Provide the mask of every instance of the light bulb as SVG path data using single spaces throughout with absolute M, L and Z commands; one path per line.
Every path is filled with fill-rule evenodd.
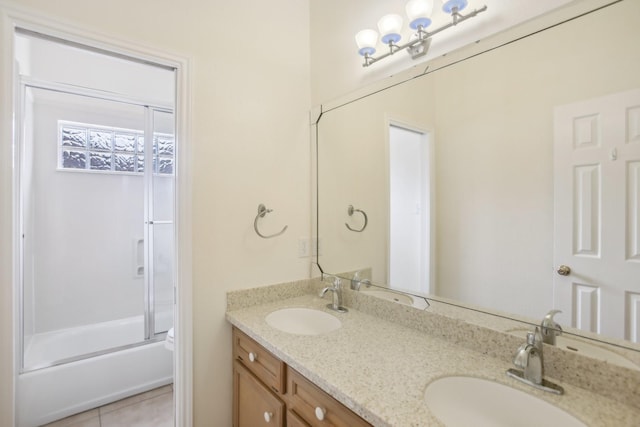
M 400 32 L 401 32 L 403 20 L 401 16 L 396 14 L 390 14 L 382 17 L 378 22 L 378 27 L 382 36 L 382 42 L 386 44 L 393 43 L 397 43 L 401 38 Z
M 449 0 L 444 2 L 442 9 L 447 13 L 451 14 L 455 7 L 458 13 L 459 12 L 463 10 L 468 4 L 467 0 Z
M 368 55 L 370 56 L 374 54 L 376 50 L 375 46 L 376 46 L 378 39 L 378 34 L 376 31 L 369 29 L 365 29 L 357 33 L 355 37 L 358 48 L 359 48 L 358 53 L 363 56 Z
M 410 0 L 406 5 L 406 12 L 410 22 L 409 26 L 416 31 L 419 27 L 426 28 L 432 23 L 430 18 L 433 8 L 433 2 L 430 0 Z

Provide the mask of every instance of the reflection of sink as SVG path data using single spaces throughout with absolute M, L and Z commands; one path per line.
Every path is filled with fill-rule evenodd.
M 575 338 L 571 336 L 563 334 L 556 337 L 556 346 L 560 348 L 580 354 L 585 356 L 594 358 L 627 368 L 638 370 L 640 367 L 625 357 L 609 350 L 603 346 L 590 343 L 584 340 Z M 523 329 L 512 330 L 512 332 L 518 335 L 522 334 L 526 335 L 527 330 Z
M 376 296 L 376 297 L 408 305 L 413 305 L 414 301 L 411 296 L 397 293 L 383 290 L 364 290 L 363 292 L 369 295 Z
M 429 385 L 425 392 L 425 400 L 433 415 L 448 427 L 465 426 L 520 427 L 537 426 L 587 427 L 583 423 L 568 413 L 547 402 L 529 394 L 502 384 L 478 378 L 458 376 L 452 376 L 436 380 Z
M 304 308 L 286 308 L 272 312 L 266 316 L 266 321 L 270 326 L 287 333 L 302 335 L 317 335 L 327 333 L 340 328 L 342 324 L 340 320 L 331 314 L 319 310 Z
M 638 370 L 640 368 L 628 359 L 603 347 L 564 335 L 556 337 L 556 346 L 571 351 L 590 357 L 609 362 L 610 363 L 629 368 Z

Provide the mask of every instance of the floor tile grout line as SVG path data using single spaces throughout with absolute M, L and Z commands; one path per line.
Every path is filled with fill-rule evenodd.
M 146 398 L 142 398 L 141 400 L 136 400 L 115 409 L 110 410 L 104 413 L 105 415 L 112 412 L 117 411 L 123 408 L 138 404 L 140 403 L 166 394 L 173 393 L 173 389 L 169 389 L 167 392 L 163 392 Z M 118 402 L 118 401 L 109 404 L 98 407 L 98 413 L 100 417 L 103 415 L 103 409 L 112 405 Z M 133 396 L 122 400 L 126 400 L 130 399 L 134 400 L 135 396 Z M 146 392 L 143 394 L 150 393 L 151 392 Z

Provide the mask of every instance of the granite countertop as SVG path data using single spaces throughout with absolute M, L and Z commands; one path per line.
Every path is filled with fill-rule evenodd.
M 287 298 L 277 301 L 227 311 L 227 320 L 356 413 L 376 427 L 433 426 L 443 425 L 430 413 L 424 399 L 424 392 L 430 382 L 445 376 L 460 375 L 484 378 L 508 385 L 539 397 L 570 413 L 590 426 L 635 426 L 640 418 L 640 410 L 601 396 L 590 391 L 565 383 L 560 384 L 565 388 L 565 395 L 556 396 L 520 383 L 506 376 L 505 371 L 513 366 L 496 358 L 415 329 L 382 319 L 351 308 L 348 313 L 337 313 L 326 308 L 327 300 L 311 294 Z M 305 307 L 326 311 L 342 320 L 342 328 L 325 334 L 312 336 L 295 335 L 283 332 L 268 325 L 264 318 L 273 311 L 292 307 Z

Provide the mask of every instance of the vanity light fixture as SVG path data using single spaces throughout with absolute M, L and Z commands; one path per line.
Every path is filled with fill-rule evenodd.
M 442 10 L 451 16 L 451 22 L 431 31 L 425 31 L 432 24 L 431 17 L 434 0 L 409 0 L 406 6 L 406 13 L 409 19 L 409 27 L 416 32 L 412 34 L 409 42 L 399 45 L 403 23 L 403 19 L 400 15 L 394 14 L 385 15 L 378 22 L 378 28 L 380 32 L 380 41 L 389 47 L 389 52 L 374 58 L 378 41 L 378 34 L 375 30 L 367 29 L 358 32 L 355 37 L 359 54 L 364 57 L 363 68 L 368 66 L 399 51 L 406 49 L 413 59 L 426 55 L 433 35 L 452 27 L 487 10 L 487 6 L 476 9 L 466 15 L 460 13 L 468 4 L 468 0 L 444 0 Z

